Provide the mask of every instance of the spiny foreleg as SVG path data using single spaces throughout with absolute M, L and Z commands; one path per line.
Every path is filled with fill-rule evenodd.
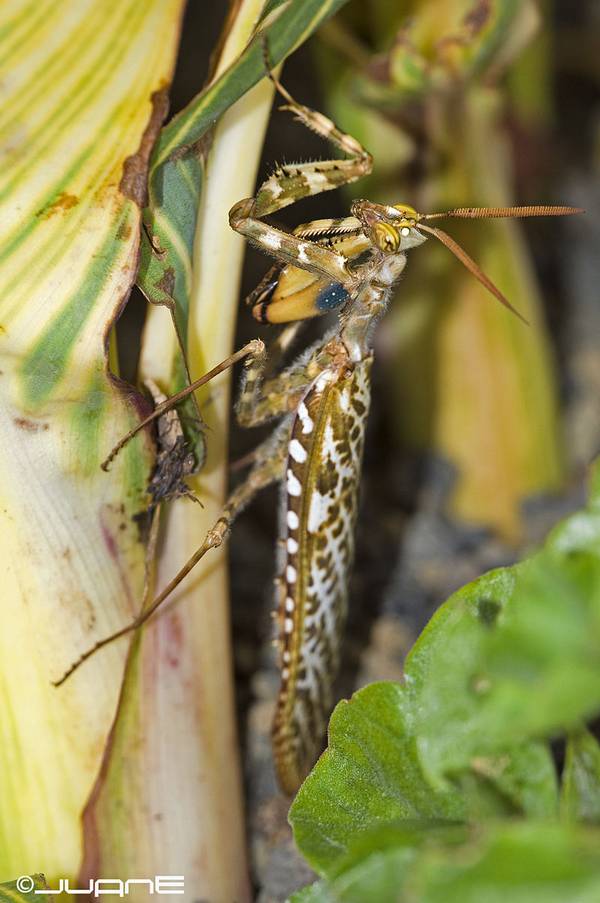
M 255 216 L 262 217 L 275 212 L 305 197 L 327 191 L 352 182 L 371 172 L 372 156 L 355 138 L 339 129 L 332 120 L 321 113 L 297 102 L 282 85 L 274 74 L 270 72 L 270 78 L 286 102 L 280 109 L 289 111 L 309 129 L 335 145 L 348 159 L 325 160 L 314 162 L 292 164 L 280 167 L 260 186 L 255 199 Z
M 249 241 L 268 254 L 283 262 L 288 263 L 343 284 L 347 283 L 353 278 L 344 256 L 304 238 L 285 232 L 261 221 L 258 217 L 255 198 L 249 198 L 239 202 L 230 210 L 229 219 L 231 227 L 240 233 Z
M 345 283 L 352 277 L 344 256 L 303 237 L 286 233 L 261 221 L 265 217 L 305 197 L 327 191 L 354 181 L 371 172 L 372 157 L 355 138 L 343 132 L 329 119 L 322 114 L 296 102 L 272 73 L 271 78 L 286 101 L 283 109 L 289 110 L 304 124 L 313 131 L 334 143 L 349 158 L 287 165 L 280 167 L 260 186 L 255 197 L 241 200 L 230 210 L 230 225 L 250 241 L 280 261 L 291 263 L 337 282 Z

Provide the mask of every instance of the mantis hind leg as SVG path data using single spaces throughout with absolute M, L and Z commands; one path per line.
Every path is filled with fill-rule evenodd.
M 147 605 L 137 617 L 114 633 L 102 639 L 84 653 L 77 661 L 72 664 L 59 680 L 54 682 L 54 686 L 60 686 L 86 661 L 98 651 L 120 638 L 138 629 L 149 620 L 177 587 L 193 569 L 209 550 L 220 547 L 235 519 L 260 490 L 282 479 L 285 464 L 290 425 L 287 417 L 271 436 L 255 452 L 253 466 L 245 478 L 230 494 L 219 516 L 199 547 L 178 572 L 156 597 Z

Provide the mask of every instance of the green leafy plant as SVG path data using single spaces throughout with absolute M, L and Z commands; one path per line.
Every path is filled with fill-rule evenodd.
M 536 555 L 517 565 L 488 573 L 452 596 L 437 612 L 407 657 L 404 683 L 373 683 L 337 706 L 330 723 L 328 748 L 294 800 L 290 817 L 298 847 L 325 882 L 295 896 L 299 900 L 361 900 L 366 887 L 379 888 L 377 900 L 495 900 L 510 892 L 510 900 L 593 900 L 600 891 L 598 804 L 600 749 L 595 737 L 581 726 L 600 711 L 600 501 L 597 465 L 588 506 L 557 526 Z M 559 780 L 549 742 L 559 737 L 566 741 L 566 762 Z

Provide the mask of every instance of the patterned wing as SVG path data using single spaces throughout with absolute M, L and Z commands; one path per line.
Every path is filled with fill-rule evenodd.
M 332 703 L 332 685 L 337 672 L 340 646 L 346 611 L 348 578 L 354 552 L 354 529 L 364 434 L 370 399 L 370 358 L 357 364 L 350 377 L 333 368 L 324 371 L 311 385 L 295 414 L 289 445 L 284 492 L 285 505 L 282 529 L 285 557 L 279 583 L 279 620 L 282 679 L 273 728 L 274 755 L 281 785 L 289 794 L 294 792 L 312 765 L 319 751 Z
M 285 323 L 317 316 L 338 308 L 348 300 L 348 293 L 341 284 L 303 269 L 300 255 L 300 266 L 285 265 L 278 274 L 273 267 L 248 299 L 253 305 L 253 316 L 262 323 Z M 363 253 L 372 245 L 362 233 L 347 234 L 334 231 L 335 224 L 347 221 L 321 220 L 309 223 L 295 230 L 295 234 L 308 237 L 327 247 L 333 248 L 350 261 Z M 323 232 L 324 224 L 329 228 L 330 232 Z M 354 223 L 354 218 L 347 218 Z

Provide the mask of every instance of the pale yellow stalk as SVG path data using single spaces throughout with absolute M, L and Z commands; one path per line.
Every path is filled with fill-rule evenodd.
M 175 803 L 166 814 L 161 802 L 167 785 L 155 785 L 147 772 L 145 789 L 148 811 L 162 813 L 153 828 L 157 838 L 153 862 L 141 861 L 167 874 L 184 873 L 190 900 L 204 898 L 217 903 L 249 899 L 242 796 L 234 707 L 226 552 L 211 552 L 173 596 L 173 604 L 146 631 L 142 648 L 142 698 L 147 694 L 147 712 L 153 714 L 144 723 L 144 763 L 154 757 L 154 775 L 169 775 L 168 791 Z M 228 227 L 228 209 L 238 200 L 253 193 L 261 146 L 272 99 L 272 85 L 265 79 L 230 109 L 218 122 L 206 167 L 194 256 L 194 273 L 189 330 L 189 364 L 193 376 L 198 376 L 231 353 L 239 298 L 239 280 L 245 243 Z M 165 519 L 164 540 L 157 565 L 157 589 L 166 583 L 197 547 L 220 512 L 227 486 L 227 434 L 230 377 L 224 374 L 199 398 L 207 426 L 208 460 L 201 476 L 191 483 L 204 505 L 203 509 L 185 500 L 172 504 Z M 175 346 L 170 319 L 164 308 L 151 308 L 144 339 L 140 374 L 168 385 Z M 250 34 L 263 3 L 249 0 L 241 5 L 219 61 L 216 76 L 239 54 Z

